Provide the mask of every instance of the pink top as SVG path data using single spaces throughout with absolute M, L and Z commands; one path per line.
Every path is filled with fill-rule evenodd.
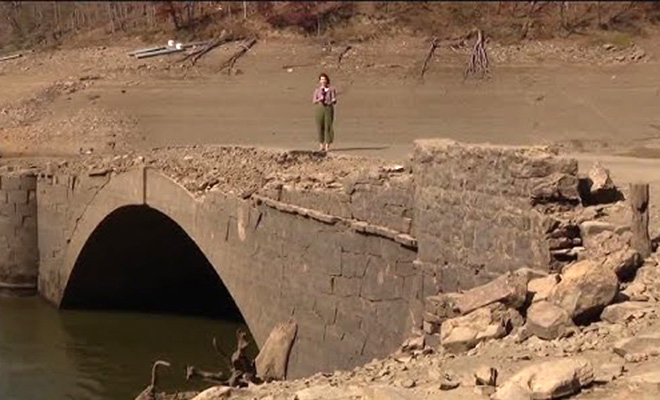
M 312 102 L 316 104 L 317 103 L 321 103 L 325 105 L 331 105 L 337 102 L 335 89 L 332 87 L 326 87 L 318 86 L 314 92 Z

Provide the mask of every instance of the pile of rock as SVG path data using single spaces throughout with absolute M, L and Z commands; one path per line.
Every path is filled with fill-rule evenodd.
M 602 319 L 615 323 L 625 320 L 646 308 L 640 301 L 657 301 L 655 296 L 641 294 L 643 284 L 630 282 L 644 261 L 638 252 L 631 247 L 632 236 L 628 228 L 599 220 L 595 214 L 594 219 L 574 218 L 564 221 L 559 221 L 548 229 L 549 248 L 551 253 L 561 250 L 570 250 L 571 259 L 554 274 L 525 268 L 505 274 L 485 285 L 459 293 L 440 294 L 426 298 L 423 327 L 426 334 L 451 352 L 462 352 L 472 348 L 482 341 L 504 337 L 515 330 L 521 341 L 532 335 L 547 341 L 564 337 L 575 331 L 575 327 Z M 607 170 L 597 163 L 582 181 L 580 195 L 584 204 L 610 203 L 622 199 L 621 193 L 614 185 Z

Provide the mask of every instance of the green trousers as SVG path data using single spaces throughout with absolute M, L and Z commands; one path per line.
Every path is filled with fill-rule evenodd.
M 333 143 L 334 135 L 333 125 L 334 113 L 334 105 L 323 105 L 319 104 L 316 107 L 315 115 L 319 141 L 319 143 L 326 143 L 330 144 Z

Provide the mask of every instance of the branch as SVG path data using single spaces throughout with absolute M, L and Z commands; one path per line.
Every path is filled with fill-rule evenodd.
M 427 69 L 429 60 L 430 60 L 439 44 L 438 41 L 437 37 L 434 37 L 431 46 L 424 62 L 422 68 L 420 76 L 421 77 L 423 78 L 425 73 Z

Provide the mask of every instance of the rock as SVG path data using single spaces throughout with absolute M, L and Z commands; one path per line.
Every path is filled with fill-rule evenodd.
M 614 232 L 616 230 L 616 226 L 608 222 L 593 220 L 583 222 L 579 225 L 580 229 L 581 236 L 583 239 L 592 237 L 606 231 L 610 232 Z
M 547 361 L 529 366 L 520 371 L 501 386 L 492 397 L 493 400 L 556 399 L 568 396 L 577 393 L 584 387 L 592 383 L 594 378 L 594 371 L 590 362 L 585 359 L 577 358 L 575 359 L 562 359 Z
M 568 266 L 562 276 L 562 280 L 552 291 L 548 300 L 564 309 L 573 320 L 577 322 L 592 319 L 600 314 L 603 308 L 613 300 L 618 290 L 618 279 L 614 272 L 606 269 L 601 265 L 589 260 L 584 260 Z
M 578 183 L 578 178 L 573 175 L 556 172 L 542 179 L 531 191 L 531 195 L 532 205 L 541 204 L 545 204 L 555 202 L 566 202 L 575 203 L 579 202 Z
M 656 388 L 660 390 L 660 369 L 656 369 L 656 370 L 643 373 L 632 376 L 628 379 L 631 383 L 640 384 L 648 384 L 656 386 Z
M 416 381 L 412 379 L 405 379 L 399 383 L 399 386 L 404 388 L 408 389 L 412 388 L 416 386 Z
M 625 248 L 610 254 L 603 263 L 607 269 L 614 271 L 617 276 L 620 280 L 627 280 L 634 276 L 637 269 L 643 264 L 643 260 L 640 254 L 635 250 L 631 248 Z
M 536 302 L 546 300 L 552 291 L 555 287 L 559 283 L 561 279 L 558 274 L 552 274 L 545 277 L 530 280 L 527 286 L 527 290 L 532 296 L 532 302 Z
M 474 372 L 475 384 L 478 386 L 497 386 L 497 382 L 498 372 L 495 368 L 488 366 L 481 366 Z
M 440 333 L 442 346 L 446 349 L 451 352 L 457 353 L 469 350 L 475 346 L 480 342 L 488 339 L 504 337 L 508 332 L 508 324 L 506 308 L 500 304 L 490 306 L 478 309 L 467 315 L 446 320 L 442 324 Z
M 424 349 L 425 345 L 425 339 L 424 335 L 418 335 L 420 336 L 415 336 L 407 339 L 402 345 L 400 349 L 400 353 L 409 353 L 415 351 L 420 351 Z
M 638 355 L 659 354 L 660 356 L 660 333 L 654 333 L 656 334 L 639 335 L 621 340 L 614 345 L 613 351 L 617 354 L 622 357 Z
M 361 388 L 361 399 L 368 400 L 415 400 L 418 398 L 413 394 L 411 394 L 403 390 L 394 387 L 388 386 L 370 386 L 368 387 Z
M 266 381 L 273 380 L 281 380 L 286 378 L 287 368 L 290 351 L 296 336 L 297 330 L 297 324 L 292 321 L 288 322 L 280 323 L 274 327 L 255 360 L 257 376 Z
M 596 162 L 589 171 L 588 176 L 591 181 L 591 185 L 590 189 L 592 193 L 602 190 L 608 190 L 614 188 L 614 184 L 610 176 L 609 170 L 605 168 L 598 162 Z
M 425 298 L 424 307 L 425 315 L 434 316 L 430 322 L 441 324 L 443 320 L 456 317 L 460 315 L 459 311 L 456 304 L 456 299 L 461 295 L 453 293 L 451 294 L 442 294 L 435 296 L 429 296 Z
M 636 280 L 629 284 L 625 289 L 620 292 L 621 297 L 625 300 L 622 301 L 628 301 L 645 302 L 649 300 L 649 296 L 645 293 L 647 289 L 645 284 Z
M 226 386 L 215 386 L 201 392 L 190 400 L 216 400 L 227 399 L 231 394 L 231 388 Z
M 564 337 L 573 323 L 566 311 L 562 308 L 556 305 L 546 301 L 541 301 L 532 304 L 527 311 L 527 331 L 541 339 L 549 340 Z
M 507 273 L 484 285 L 466 291 L 456 298 L 455 303 L 462 316 L 482 307 L 492 304 L 496 302 L 500 302 L 512 308 L 519 308 L 525 303 L 527 288 L 527 279 L 523 274 Z
M 654 312 L 654 308 L 648 303 L 642 302 L 629 301 L 623 303 L 613 304 L 606 307 L 601 314 L 601 319 L 614 324 L 623 324 L 634 319 L 638 319 L 650 313 Z
M 457 388 L 460 386 L 460 382 L 455 378 L 449 375 L 445 374 L 442 378 L 440 384 L 440 390 L 445 391 L 452 390 Z
M 599 366 L 595 374 L 594 383 L 600 384 L 604 384 L 609 383 L 615 380 L 621 376 L 624 372 L 624 368 L 623 364 L 619 363 L 608 363 Z
M 354 397 L 360 398 L 363 394 L 363 390 L 354 386 L 344 386 L 340 387 L 323 384 L 324 385 L 313 386 L 297 391 L 294 398 L 298 400 L 343 400 Z

